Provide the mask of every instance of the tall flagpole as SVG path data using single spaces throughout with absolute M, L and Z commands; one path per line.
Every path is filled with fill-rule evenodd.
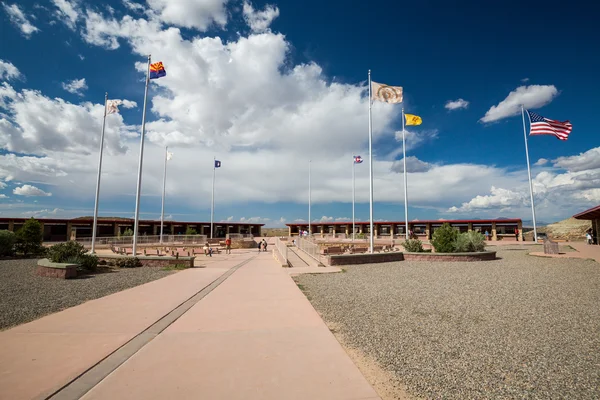
M 355 164 L 356 164 L 355 160 L 355 156 L 353 157 L 352 168 L 352 239 L 354 242 L 355 236 Z
M 534 234 L 534 242 L 536 243 L 538 242 L 537 237 L 536 219 L 535 212 L 534 201 L 533 188 L 531 176 L 530 162 L 529 158 L 528 149 L 528 144 L 527 137 L 525 120 L 524 113 L 524 107 L 525 106 L 521 105 L 522 111 L 522 115 L 524 134 L 525 145 L 527 165 L 530 190 L 531 205 L 532 211 L 533 222 Z
M 163 184 L 162 198 L 161 213 L 161 217 L 160 238 L 160 242 L 162 245 L 163 241 L 163 237 L 164 215 L 165 194 L 166 184 L 167 163 L 168 159 L 168 146 L 165 146 L 165 158 L 164 163 Z
M 137 246 L 137 241 L 139 225 L 139 210 L 142 178 L 143 156 L 144 145 L 145 129 L 146 110 L 147 98 L 149 82 L 149 76 L 151 59 L 151 55 L 148 55 L 147 74 L 145 84 L 145 88 L 144 103 L 142 121 L 142 126 L 140 142 L 140 149 L 138 169 L 138 174 L 136 196 L 135 219 L 134 225 L 133 246 L 133 256 L 135 257 L 137 254 L 136 250 Z
M 98 168 L 97 181 L 95 199 L 94 216 L 92 238 L 91 249 L 91 253 L 95 253 L 95 243 L 97 231 L 98 206 L 99 202 L 99 196 L 101 176 L 101 168 L 102 164 L 103 148 L 105 128 L 105 124 L 107 113 L 107 104 L 108 96 L 105 92 L 105 104 L 101 135 Z
M 312 237 L 311 220 L 311 161 L 309 158 L 309 192 L 308 190 L 309 198 L 308 217 L 308 227 L 309 237 Z
M 214 219 L 214 192 L 215 186 L 216 166 L 216 157 L 214 157 L 213 164 L 213 174 L 212 189 L 211 210 L 211 233 L 210 237 L 212 240 L 214 231 L 213 227 Z
M 373 175 L 372 152 L 372 112 L 371 73 L 371 69 L 368 72 L 368 86 L 369 100 L 368 98 L 369 106 L 369 165 L 370 187 L 370 249 L 370 253 L 373 253 L 374 245 L 373 217 Z
M 402 133 L 403 153 L 403 157 L 404 179 L 404 187 L 405 209 L 405 237 L 408 241 L 409 238 L 408 221 L 408 211 L 407 188 L 407 174 L 406 157 L 406 153 L 405 146 L 406 148 L 405 137 L 405 125 L 404 108 L 402 108 Z

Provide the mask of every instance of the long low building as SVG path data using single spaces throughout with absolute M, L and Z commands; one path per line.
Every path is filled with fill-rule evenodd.
M 420 220 L 408 221 L 409 228 L 419 239 L 430 239 L 434 231 L 444 223 L 448 223 L 461 232 L 476 231 L 483 233 L 488 232 L 491 240 L 515 240 L 515 230 L 518 229 L 520 242 L 523 240 L 522 219 L 500 219 L 474 220 Z M 311 224 L 312 233 L 323 237 L 336 235 L 350 237 L 352 232 L 352 222 L 316 222 Z M 378 221 L 373 223 L 375 238 L 401 238 L 405 236 L 405 221 Z M 308 223 L 289 223 L 288 227 L 290 236 L 298 235 L 300 231 L 308 231 Z M 355 234 L 362 234 L 369 235 L 370 223 L 365 221 L 355 222 Z
M 58 242 L 70 239 L 92 237 L 93 217 L 82 217 L 72 219 L 56 219 L 44 218 L 36 219 L 43 225 L 44 241 L 49 242 Z M 98 223 L 97 237 L 110 237 L 119 236 L 128 229 L 134 230 L 134 219 L 121 218 L 99 217 Z M 214 222 L 214 237 L 221 238 L 230 233 L 251 234 L 255 236 L 261 236 L 261 228 L 265 224 L 229 222 Z M 182 222 L 170 221 L 164 221 L 163 234 L 168 235 L 178 235 L 186 233 L 187 228 L 194 228 L 198 234 L 210 236 L 210 222 Z M 156 220 L 139 220 L 139 235 L 159 235 L 161 222 Z M 0 218 L 0 230 L 18 231 L 29 218 Z

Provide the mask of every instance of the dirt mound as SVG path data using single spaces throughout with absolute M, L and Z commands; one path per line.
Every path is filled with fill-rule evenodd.
M 591 221 L 581 220 L 573 218 L 569 218 L 562 221 L 547 225 L 538 229 L 538 232 L 546 233 L 550 238 L 566 240 L 583 240 L 585 237 L 585 232 L 591 228 Z

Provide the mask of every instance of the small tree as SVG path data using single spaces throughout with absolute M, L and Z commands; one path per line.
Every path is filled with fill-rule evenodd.
M 196 230 L 196 229 L 193 228 L 188 226 L 186 230 L 185 235 L 196 235 L 198 234 Z
M 27 221 L 24 224 L 16 233 L 16 242 L 15 246 L 16 250 L 26 255 L 31 254 L 38 254 L 43 252 L 42 242 L 43 238 L 42 226 L 38 221 L 32 218 Z
M 133 230 L 131 228 L 127 228 L 122 234 L 122 236 L 133 236 L 134 234 Z
M 431 242 L 436 252 L 441 253 L 451 253 L 455 251 L 458 231 L 449 224 L 445 222 L 441 227 L 436 230 L 433 234 Z
M 13 255 L 14 251 L 14 247 L 16 240 L 15 234 L 13 232 L 6 230 L 2 230 L 0 233 L 0 256 L 9 256 Z

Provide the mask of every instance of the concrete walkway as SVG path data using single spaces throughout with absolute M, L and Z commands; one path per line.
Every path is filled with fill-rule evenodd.
M 277 266 L 270 253 L 241 251 L 226 257 L 217 256 L 197 261 L 207 266 L 180 272 L 160 280 L 92 301 L 0 333 L 0 399 L 46 398 L 109 355 L 146 329 L 153 326 L 173 309 L 217 279 L 225 280 L 163 330 L 145 341 L 115 369 L 88 387 L 83 399 L 165 399 L 380 399 L 344 351 L 305 297 L 296 286 L 285 269 Z
M 592 259 L 599 263 L 600 263 L 600 246 L 596 245 L 589 245 L 583 242 L 569 242 L 565 244 L 567 244 L 577 251 L 568 252 L 557 254 L 545 254 L 543 251 L 539 252 L 534 252 L 528 253 L 531 255 L 543 257 L 558 258 L 571 258 Z

